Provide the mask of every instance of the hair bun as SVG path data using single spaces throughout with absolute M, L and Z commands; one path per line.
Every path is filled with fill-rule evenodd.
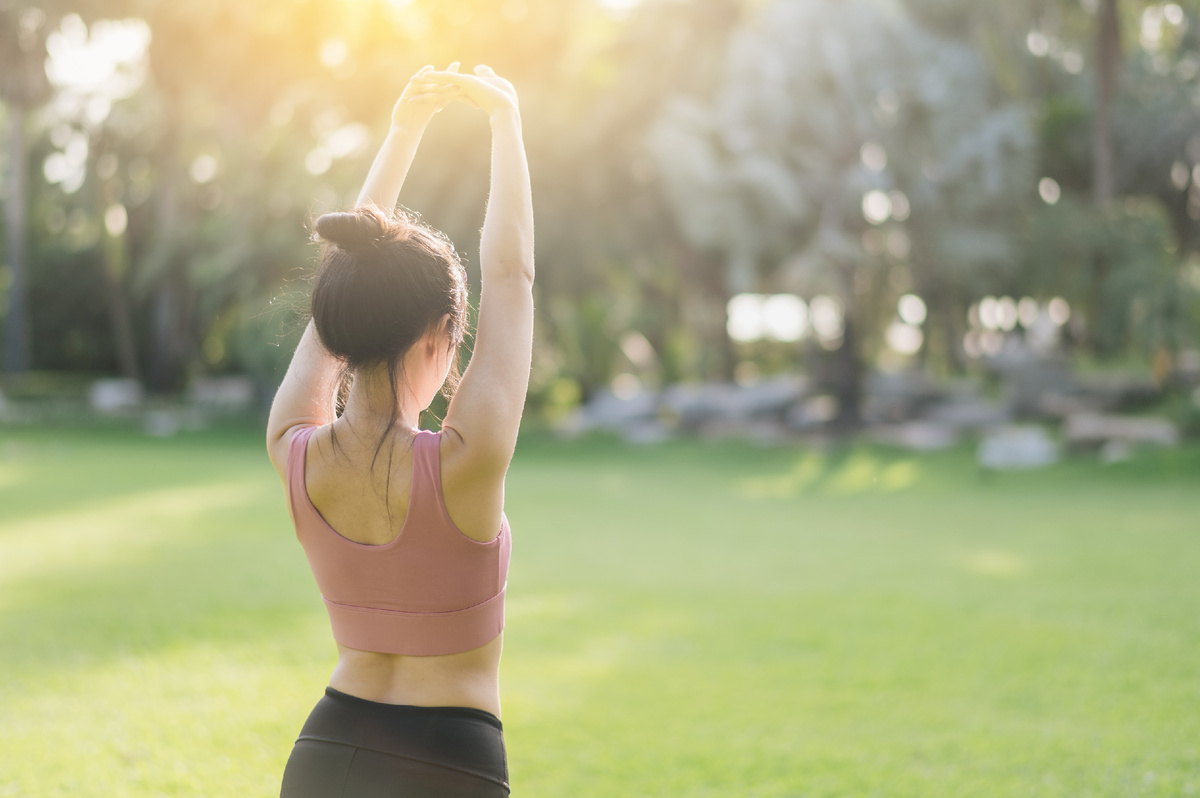
M 391 226 L 386 216 L 378 209 L 367 205 L 350 212 L 333 212 L 324 214 L 316 220 L 314 228 L 317 236 L 348 252 L 354 252 L 377 247 L 388 232 Z

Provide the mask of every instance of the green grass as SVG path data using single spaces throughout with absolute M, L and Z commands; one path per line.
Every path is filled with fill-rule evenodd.
M 507 510 L 514 532 L 503 679 L 504 719 L 515 795 L 523 798 L 596 796 L 1168 796 L 1200 794 L 1200 448 L 1148 454 L 1107 468 L 1083 458 L 1045 471 L 980 478 L 968 449 L 919 458 L 878 447 L 821 452 L 693 442 L 637 449 L 599 438 L 564 444 L 527 438 L 510 472 Z M 159 440 L 119 429 L 3 429 L 0 440 L 0 796 L 275 796 L 291 742 L 326 681 L 335 657 L 324 611 L 257 431 L 228 429 Z

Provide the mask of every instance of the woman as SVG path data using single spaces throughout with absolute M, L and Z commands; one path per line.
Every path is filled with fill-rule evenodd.
M 370 171 L 354 212 L 325 214 L 315 222 L 316 236 L 327 242 L 313 285 L 311 319 L 272 404 L 266 437 L 269 454 L 287 489 L 292 519 L 326 603 L 339 655 L 328 686 L 304 725 L 283 773 L 282 798 L 382 796 L 500 796 L 509 794 L 498 685 L 510 537 L 503 507 L 505 474 L 514 450 L 530 372 L 533 320 L 533 228 L 531 194 L 516 95 L 512 85 L 484 65 L 461 75 L 456 62 L 443 72 L 426 66 L 413 77 L 393 110 L 391 129 Z M 435 112 L 456 99 L 486 111 L 492 129 L 491 186 L 481 240 L 481 295 L 472 358 L 460 381 L 454 364 L 467 321 L 466 273 L 449 239 L 409 215 L 392 213 L 423 130 Z M 418 430 L 418 418 L 441 388 L 451 396 L 441 433 Z M 347 373 L 353 380 L 340 417 L 335 414 L 336 391 Z

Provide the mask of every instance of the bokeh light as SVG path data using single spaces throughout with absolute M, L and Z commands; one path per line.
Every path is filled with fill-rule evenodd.
M 1057 181 L 1048 177 L 1043 177 L 1038 184 L 1038 192 L 1042 200 L 1049 205 L 1053 205 L 1057 203 L 1061 196 L 1061 189 Z
M 925 302 L 918 296 L 914 294 L 906 294 L 899 299 L 898 304 L 898 312 L 902 320 L 907 324 L 919 326 L 925 321 L 927 314 L 927 310 Z

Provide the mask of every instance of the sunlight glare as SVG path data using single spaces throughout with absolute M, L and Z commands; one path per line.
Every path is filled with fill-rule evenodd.
M 980 324 L 984 329 L 991 330 L 996 330 L 1000 327 L 998 304 L 998 300 L 992 296 L 985 296 L 980 302 L 978 306 L 978 316 Z
M 810 317 L 812 327 L 820 342 L 828 347 L 836 344 L 840 345 L 844 330 L 843 312 L 841 305 L 835 298 L 824 295 L 818 295 L 810 301 Z
M 763 308 L 765 299 L 763 295 L 746 293 L 737 295 L 730 299 L 727 305 L 727 332 L 733 340 L 741 342 L 749 342 L 758 340 L 764 335 Z
M 1044 177 L 1039 181 L 1038 188 L 1039 194 L 1043 201 L 1050 205 L 1056 204 L 1059 200 L 1061 196 L 1061 188 L 1057 181 L 1048 177 Z
M 1060 297 L 1055 297 L 1050 302 L 1048 306 L 1048 313 L 1050 318 L 1056 325 L 1061 326 L 1065 324 L 1070 317 L 1070 307 L 1066 300 Z
M 110 236 L 115 238 L 123 234 L 126 229 L 128 220 L 126 208 L 121 203 L 116 203 L 107 208 L 104 215 L 104 224 L 107 231 Z
M 878 225 L 886 221 L 892 215 L 892 204 L 887 193 L 879 190 L 871 190 L 864 195 L 862 201 L 862 211 L 865 219 L 872 224 Z
M 804 337 L 808 326 L 808 309 L 799 297 L 791 294 L 776 294 L 768 297 L 763 305 L 763 326 L 767 337 L 784 342 L 795 342 Z
M 1017 310 L 1018 320 L 1023 327 L 1027 328 L 1031 328 L 1036 321 L 1039 313 L 1039 307 L 1037 301 L 1031 297 L 1025 296 L 1017 303 Z
M 59 88 L 85 94 L 99 94 L 110 100 L 131 96 L 142 84 L 144 63 L 151 37 L 150 27 L 141 19 L 103 20 L 95 21 L 89 34 L 88 27 L 77 14 L 68 14 L 62 20 L 58 29 L 49 35 L 46 42 L 47 52 L 46 72 L 52 83 Z
M 996 308 L 996 314 L 997 326 L 1004 331 L 1012 331 L 1016 326 L 1018 319 L 1017 305 L 1011 296 L 1004 296 L 998 300 Z
M 927 309 L 923 300 L 918 296 L 914 294 L 905 294 L 898 300 L 898 312 L 902 320 L 908 324 L 913 325 L 919 325 L 923 323 L 927 316 Z
M 862 145 L 860 152 L 861 161 L 865 168 L 873 172 L 882 172 L 886 167 L 888 161 L 886 152 L 881 145 L 872 141 L 870 141 Z
M 919 327 L 904 323 L 897 322 L 890 325 L 886 332 L 886 339 L 890 348 L 901 355 L 912 355 L 919 351 L 923 343 L 924 335 Z
M 597 0 L 598 5 L 611 17 L 615 19 L 622 19 L 627 17 L 641 4 L 641 0 Z

